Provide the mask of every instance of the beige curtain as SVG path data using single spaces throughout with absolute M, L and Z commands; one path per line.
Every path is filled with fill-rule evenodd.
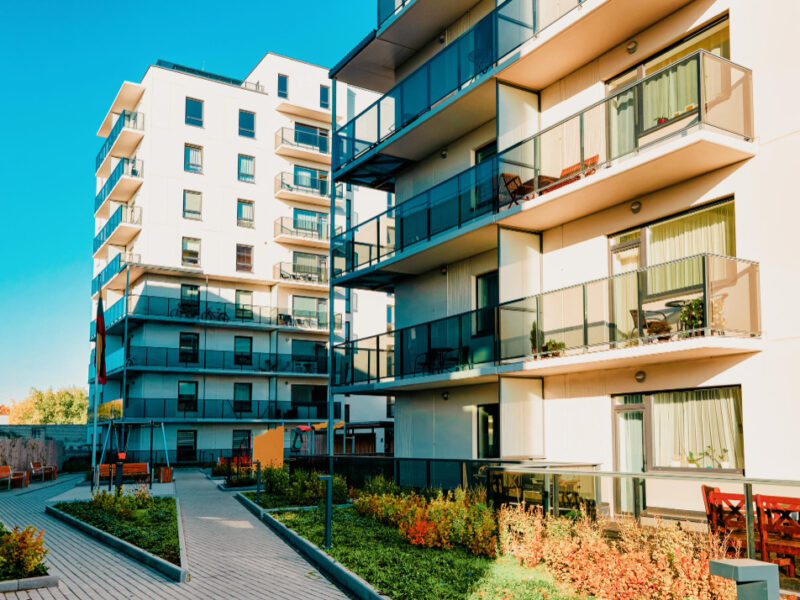
M 671 119 L 698 107 L 699 103 L 699 89 L 698 85 L 699 63 L 696 57 L 682 62 L 643 82 L 642 87 L 642 127 L 646 130 L 658 125 L 660 120 Z
M 685 466 L 690 452 L 696 457 L 707 450 L 716 454 L 716 460 L 705 456 L 698 466 L 719 468 L 722 461 L 727 461 L 729 468 L 744 469 L 743 451 L 741 390 L 737 388 L 718 388 L 653 394 L 652 403 L 652 442 L 654 466 L 668 467 L 678 462 Z
M 635 246 L 630 248 L 612 252 L 612 273 L 615 277 L 612 280 L 611 286 L 614 328 L 614 339 L 622 340 L 638 336 L 638 327 L 630 311 L 637 309 L 638 296 L 637 289 L 637 282 L 638 276 L 636 272 L 640 265 L 640 246 Z M 634 234 L 638 237 L 638 231 Z
M 690 213 L 649 227 L 647 253 L 649 265 L 657 265 L 703 253 L 712 253 L 727 256 L 735 256 L 735 236 L 734 203 L 730 201 L 722 204 Z M 651 267 L 648 271 L 648 294 L 655 294 L 700 285 L 702 281 L 702 259 L 675 262 L 667 265 Z

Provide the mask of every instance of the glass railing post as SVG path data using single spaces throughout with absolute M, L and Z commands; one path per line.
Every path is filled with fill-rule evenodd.
M 753 500 L 752 485 L 751 483 L 744 483 L 744 499 L 746 518 L 746 530 L 747 552 L 747 557 L 750 559 L 756 559 L 755 542 L 754 504 Z M 766 558 L 761 559 L 766 561 Z
M 588 326 L 588 306 L 587 287 L 585 283 L 582 286 L 583 312 L 583 343 L 584 347 L 588 347 L 589 343 Z
M 579 147 L 580 155 L 580 172 L 582 175 L 585 168 L 585 142 L 584 135 L 585 137 L 584 119 L 585 113 L 581 111 L 579 118 L 579 129 L 580 149 Z
M 703 332 L 708 335 L 712 333 L 709 329 L 709 305 L 710 293 L 709 270 L 710 255 L 706 254 L 701 257 L 702 262 L 703 292 L 703 317 L 702 322 Z

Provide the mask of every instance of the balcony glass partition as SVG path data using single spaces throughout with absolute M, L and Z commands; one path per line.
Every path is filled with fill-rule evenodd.
M 134 346 L 129 349 L 127 356 L 121 359 L 114 354 L 114 366 L 108 366 L 109 372 L 122 368 L 123 364 L 130 370 L 138 370 L 152 368 L 204 369 L 230 371 L 280 372 L 302 374 L 323 375 L 327 373 L 327 358 L 323 356 L 307 356 L 254 352 L 244 353 L 235 351 L 211 350 L 198 350 L 194 352 L 188 352 L 180 348 L 146 347 Z
M 407 5 L 414 1 L 412 0 L 378 0 L 378 28 L 380 28 L 384 23 L 386 21 L 395 14 L 401 11 Z
M 480 364 L 533 357 L 545 358 L 715 335 L 753 337 L 761 334 L 759 298 L 759 264 L 743 260 L 710 254 L 701 254 L 574 286 L 402 329 L 393 332 L 340 344 L 334 347 L 334 381 L 336 385 L 348 385 L 453 371 Z
M 101 230 L 97 234 L 94 239 L 93 247 L 95 253 L 121 223 L 136 225 L 141 225 L 141 207 L 120 206 L 108 220 Z
M 143 173 L 143 165 L 141 160 L 121 158 L 96 196 L 95 201 L 95 211 L 97 211 L 123 176 L 136 177 L 142 177 Z
M 330 186 L 329 180 L 315 177 L 297 177 L 294 173 L 282 172 L 276 175 L 275 182 L 275 191 L 285 190 L 291 192 L 297 192 L 315 195 L 325 197 L 329 196 Z M 335 188 L 337 198 L 341 198 L 344 195 L 342 183 L 338 183 Z
M 466 32 L 458 37 L 360 114 L 337 130 L 335 134 L 335 163 L 338 168 L 359 156 L 392 134 L 402 129 L 418 117 L 458 90 L 468 85 L 541 30 L 577 6 L 580 0 L 506 0 Z M 379 23 L 382 15 L 390 16 L 406 3 L 401 0 L 388 0 L 379 3 Z
M 99 169 L 111 150 L 114 144 L 117 140 L 120 134 L 125 128 L 139 130 L 144 129 L 144 114 L 133 111 L 123 110 L 111 130 L 106 140 L 100 150 L 96 158 L 96 169 Z
M 340 276 L 363 266 L 377 263 L 397 252 L 441 232 L 458 227 L 482 215 L 542 194 L 549 193 L 598 173 L 600 167 L 680 134 L 690 127 L 709 126 L 749 139 L 753 136 L 751 71 L 704 51 L 698 51 L 658 71 L 588 108 L 507 149 L 490 161 L 477 165 L 442 183 L 335 237 L 332 243 L 335 276 Z
M 274 272 L 275 279 L 287 281 L 293 281 L 316 284 L 328 284 L 328 268 L 322 264 L 307 264 L 303 262 L 298 262 L 292 263 L 286 262 L 282 262 L 275 265 Z
M 99 274 L 92 280 L 92 294 L 96 293 L 129 263 L 140 263 L 140 255 L 128 253 L 120 253 L 113 257 Z
M 316 218 L 306 219 L 301 219 L 289 217 L 279 217 L 275 222 L 275 227 L 274 232 L 275 236 L 285 235 L 323 241 L 329 240 L 329 224 L 327 219 Z
M 283 127 L 278 130 L 275 135 L 275 147 L 286 145 L 297 148 L 302 148 L 317 152 L 324 154 L 330 154 L 329 136 L 321 134 L 317 132 Z

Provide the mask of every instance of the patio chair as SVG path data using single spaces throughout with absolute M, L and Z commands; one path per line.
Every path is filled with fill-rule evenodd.
M 753 510 L 745 504 L 744 494 L 714 491 L 709 494 L 709 504 L 712 516 L 712 527 L 711 532 L 726 544 L 726 551 L 729 556 L 736 557 L 740 556 L 747 547 L 747 519 L 746 510 Z M 755 530 L 756 545 L 760 545 L 760 535 Z
M 800 499 L 787 497 L 762 495 L 754 495 L 757 513 L 758 532 L 761 544 L 761 553 L 763 561 L 776 563 L 780 567 L 786 568 L 789 577 L 795 578 L 794 558 L 800 555 Z M 776 560 L 770 560 L 770 553 L 776 554 Z
M 599 160 L 599 155 L 595 155 L 584 160 L 584 169 L 581 174 L 580 163 L 573 164 L 567 167 L 562 170 L 558 179 L 554 180 L 553 184 L 541 191 L 542 194 L 553 191 L 569 184 L 596 173 L 596 166 Z
M 717 487 L 714 487 L 705 485 L 701 485 L 701 491 L 703 498 L 704 505 L 709 529 L 709 532 L 713 532 L 713 519 L 710 499 L 710 495 L 714 492 L 718 492 L 721 490 Z
M 512 200 L 511 205 L 518 205 L 520 200 L 525 199 L 526 196 L 533 195 L 535 188 L 533 179 L 523 183 L 518 175 L 507 173 L 502 173 L 503 182 Z
M 42 462 L 30 462 L 30 479 L 33 480 L 35 476 L 40 476 L 42 481 L 45 481 L 48 477 L 55 480 L 55 467 L 53 466 L 44 465 Z

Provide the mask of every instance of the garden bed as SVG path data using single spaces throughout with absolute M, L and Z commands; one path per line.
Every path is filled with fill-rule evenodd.
M 268 509 L 316 506 L 325 501 L 325 482 L 318 479 L 323 473 L 300 470 L 294 471 L 290 474 L 286 469 L 266 467 L 262 471 L 260 500 L 258 504 L 261 508 Z M 335 475 L 333 481 L 333 504 L 344 504 L 348 499 L 348 491 L 346 481 L 340 475 Z M 256 502 L 256 493 L 240 487 L 237 491 L 241 491 L 242 495 L 253 502 Z M 235 485 L 223 489 L 232 490 L 236 489 Z
M 142 501 L 127 500 L 134 495 L 130 494 L 114 500 L 113 494 L 103 492 L 90 501 L 62 502 L 53 507 L 87 524 L 122 540 L 177 566 L 181 566 L 181 557 L 178 526 L 178 518 L 175 499 L 171 497 L 149 497 Z
M 466 548 L 456 547 L 449 549 L 432 548 L 413 545 L 393 527 L 359 515 L 352 507 L 334 509 L 332 538 L 333 548 L 327 552 L 333 558 L 394 600 L 463 599 L 473 600 L 502 598 L 506 600 L 572 600 L 578 597 L 562 592 L 542 570 L 523 567 L 506 558 L 496 560 L 471 554 Z M 272 513 L 277 519 L 316 545 L 322 546 L 324 534 L 324 510 Z
M 44 546 L 43 539 L 43 531 L 30 526 L 23 529 L 15 528 L 10 532 L 0 521 L 0 593 L 12 592 L 58 586 L 59 577 L 49 575 L 44 559 L 48 551 Z

